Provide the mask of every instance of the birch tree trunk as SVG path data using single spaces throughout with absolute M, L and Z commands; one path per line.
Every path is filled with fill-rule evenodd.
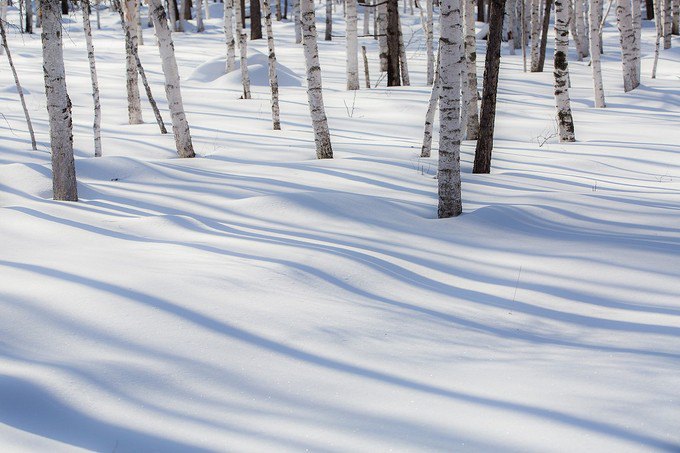
M 584 0 L 574 0 L 574 9 L 576 34 L 575 35 L 575 41 L 579 57 L 579 61 L 588 56 L 588 44 L 585 39 L 586 35 L 584 11 Z
M 78 201 L 76 177 L 73 148 L 71 102 L 67 92 L 63 54 L 61 14 L 60 0 L 43 0 L 42 4 L 43 12 L 43 26 L 41 35 L 42 41 L 43 65 L 48 116 L 49 116 L 53 180 L 53 200 L 72 201 Z
M 461 10 L 461 0 L 442 0 L 441 6 L 440 73 L 440 138 L 438 170 L 438 218 L 445 218 L 459 216 L 462 212 L 460 161 L 461 125 L 460 121 L 461 91 L 461 72 L 464 66 L 463 37 Z M 503 12 L 501 7 L 501 22 Z
M 517 0 L 506 0 L 504 15 L 504 18 L 507 31 L 507 38 L 509 51 L 510 55 L 515 55 L 515 43 L 516 39 L 519 35 L 516 32 L 516 6 Z
M 672 2 L 672 27 L 671 31 L 673 35 L 680 35 L 680 0 L 668 0 Z
M 256 40 L 262 38 L 262 30 L 260 0 L 250 0 L 250 22 L 251 40 Z
M 0 21 L 6 22 L 7 20 L 7 10 L 8 6 L 7 1 L 9 0 L 0 0 Z M 0 55 L 4 54 L 4 47 L 0 45 Z
M 636 77 L 639 82 L 641 79 L 641 39 L 642 25 L 641 2 L 640 0 L 632 0 L 633 30 L 634 28 L 636 47 L 635 45 L 636 53 Z
M 293 8 L 294 22 L 295 36 L 295 40 L 296 44 L 300 44 L 302 41 L 301 18 L 300 15 L 300 0 L 294 0 Z
M 365 87 L 370 90 L 371 86 L 369 68 L 368 60 L 367 55 L 366 46 L 362 45 L 361 47 L 364 66 Z
M 205 19 L 209 20 L 210 18 L 211 20 L 210 6 L 210 2 L 209 0 L 205 0 L 205 2 L 203 2 L 205 5 Z
M 300 0 L 302 20 L 303 46 L 307 71 L 307 89 L 309 106 L 314 131 L 317 159 L 333 158 L 330 134 L 323 100 L 321 72 L 318 55 L 317 36 L 315 21 L 314 0 Z
M 326 0 L 326 7 L 325 30 L 325 41 L 332 41 L 332 17 L 333 5 L 332 0 Z
M 24 93 L 15 67 L 12 58 L 10 49 L 8 45 L 6 31 L 4 25 L 4 21 L 0 20 L 0 31 L 1 47 L 5 50 L 10 67 L 14 78 L 15 84 L 20 100 L 27 124 L 27 130 L 28 128 L 32 149 L 37 150 L 36 140 L 30 117 L 25 100 Z
M 137 35 L 137 20 L 136 16 L 137 6 L 136 8 L 137 0 L 124 0 L 123 5 L 124 20 L 123 25 L 125 34 L 126 52 L 126 82 L 128 106 L 128 116 L 129 124 L 139 124 L 143 123 L 140 94 L 139 89 L 139 79 L 137 71 L 137 67 L 134 56 L 137 52 L 138 48 Z
M 276 67 L 277 63 L 275 53 L 275 48 L 274 39 L 271 16 L 271 9 L 269 4 L 269 0 L 262 0 L 262 6 L 265 20 L 265 24 L 267 36 L 268 52 L 268 73 L 270 86 L 272 95 L 271 98 L 271 102 L 273 129 L 276 130 L 281 130 L 280 118 L 279 99 L 279 91 Z
M 569 15 L 568 6 L 564 4 L 570 0 L 555 0 L 555 41 L 554 64 L 554 90 L 559 137 L 561 142 L 575 142 L 574 125 L 570 105 L 570 100 L 568 90 L 569 77 L 567 52 L 568 54 L 569 33 L 568 24 L 570 19 Z
M 620 34 L 620 41 L 622 52 L 622 61 L 623 71 L 624 91 L 628 92 L 639 86 L 639 78 L 637 72 L 640 55 L 639 43 L 635 39 L 635 31 L 633 25 L 633 21 L 630 0 L 617 0 L 616 14 L 617 18 L 617 22 Z
M 426 29 L 425 27 L 426 36 L 427 69 L 427 86 L 434 84 L 434 60 L 433 37 L 434 35 L 433 30 L 434 26 L 433 15 L 433 0 L 425 0 L 426 8 Z
M 357 26 L 357 0 L 346 0 L 346 54 L 347 76 L 347 90 L 357 90 L 360 88 L 358 71 L 358 49 Z
M 502 24 L 504 12 L 504 0 L 489 0 L 490 5 L 489 16 L 489 31 L 486 54 L 479 134 L 476 146 L 473 173 L 490 173 L 490 169 L 493 145 L 495 122 L 497 90 L 498 84 L 501 53 Z
M 101 135 L 101 109 L 99 95 L 98 81 L 95 62 L 95 57 L 91 30 L 90 17 L 90 5 L 89 0 L 82 0 L 83 8 L 83 27 L 85 35 L 92 88 L 92 93 L 94 108 L 94 120 L 93 124 L 94 146 L 94 156 L 99 158 L 102 154 Z
M 205 31 L 205 27 L 203 21 L 203 0 L 197 0 L 196 13 L 196 15 L 197 33 L 201 33 Z
M 251 99 L 250 84 L 249 74 L 248 70 L 247 49 L 247 37 L 246 33 L 242 31 L 239 37 L 240 63 L 240 67 L 241 71 L 242 79 L 243 92 L 242 99 Z
M 655 53 L 651 77 L 656 79 L 656 73 L 657 69 L 660 50 L 660 44 L 663 33 L 663 20 L 661 12 L 661 5 L 660 5 L 663 0 L 653 0 L 654 15 L 654 19 L 656 32 L 655 49 Z
M 143 35 L 143 31 L 141 17 L 141 4 L 142 0 L 138 0 L 136 3 L 136 23 L 137 41 L 139 46 L 144 45 Z
M 33 34 L 33 5 L 32 0 L 25 0 L 26 10 L 25 21 L 25 25 L 26 33 Z
M 465 56 L 465 65 L 463 81 L 463 115 L 462 115 L 465 137 L 469 140 L 478 140 L 479 132 L 478 93 L 476 59 L 476 44 L 475 21 L 474 0 L 464 0 L 465 28 L 464 44 Z
M 235 42 L 233 30 L 233 22 L 234 0 L 224 0 L 223 26 L 225 35 L 225 39 L 227 47 L 226 72 L 228 73 L 234 70 L 235 66 Z
M 594 92 L 594 103 L 596 108 L 603 108 L 606 106 L 602 79 L 601 64 L 600 58 L 601 50 L 599 36 L 599 29 L 601 5 L 601 0 L 592 0 L 589 11 L 589 19 L 590 29 L 589 40 L 592 72 L 593 76 Z
M 369 5 L 371 4 L 371 0 L 366 0 L 366 1 L 363 7 L 363 35 L 367 36 L 370 32 L 369 33 L 370 15 L 371 8 Z
M 551 11 L 551 7 L 553 3 L 553 0 L 544 0 L 544 12 L 542 18 L 542 23 L 541 38 L 538 64 L 536 72 L 543 72 L 544 68 L 545 59 L 547 50 L 547 40 L 548 36 L 550 19 Z
M 398 22 L 398 28 L 399 50 L 399 59 L 401 75 L 402 85 L 405 86 L 410 86 L 410 79 L 404 41 L 401 20 L 397 14 Z
M 397 0 L 386 0 L 387 2 L 387 62 L 387 86 L 401 86 L 399 55 L 400 55 L 399 34 L 399 13 Z
M 195 157 L 189 126 L 184 111 L 181 93 L 179 74 L 175 56 L 171 32 L 168 26 L 167 17 L 160 0 L 148 0 L 150 13 L 152 17 L 157 38 L 162 67 L 165 78 L 165 90 L 171 117 L 177 153 L 179 157 L 186 158 Z
M 379 54 L 381 71 L 384 72 L 388 71 L 388 54 L 387 31 L 387 2 L 390 0 L 377 0 L 378 8 L 376 17 L 377 25 L 378 40 L 380 52 Z
M 426 115 L 421 153 L 420 157 L 426 158 L 431 156 L 431 151 L 434 121 L 440 94 L 440 61 L 441 45 L 438 50 L 435 73 Z
M 668 49 L 671 48 L 672 21 L 672 0 L 663 0 L 663 25 L 664 49 Z
M 531 0 L 530 21 L 531 21 L 530 30 L 531 51 L 530 52 L 531 57 L 530 72 L 539 72 L 538 67 L 540 47 L 540 33 L 541 27 L 540 6 L 541 0 Z

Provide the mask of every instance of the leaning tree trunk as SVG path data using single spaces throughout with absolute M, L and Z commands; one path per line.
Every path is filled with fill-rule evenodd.
M 59 0 L 43 0 L 42 5 L 44 15 L 42 33 L 43 66 L 47 104 L 47 109 L 49 118 L 53 179 L 53 196 L 54 200 L 73 201 L 78 201 L 76 177 L 73 148 L 71 102 L 67 92 L 63 54 L 61 14 Z
M 256 40 L 262 38 L 262 26 L 260 4 L 260 0 L 250 0 L 250 10 L 251 40 Z
M 303 46 L 307 71 L 307 89 L 309 106 L 314 132 L 317 158 L 321 159 L 333 157 L 330 135 L 323 99 L 322 88 L 321 70 L 318 57 L 317 34 L 315 23 L 314 0 L 300 0 L 302 20 Z
M 601 55 L 601 49 L 599 37 L 599 29 L 601 5 L 601 0 L 592 0 L 589 11 L 589 15 L 590 31 L 589 40 L 594 89 L 594 103 L 596 108 L 605 108 L 605 99 L 602 78 L 600 55 Z
M 228 73 L 234 70 L 235 66 L 235 42 L 233 30 L 233 22 L 234 0 L 224 0 L 224 7 L 223 24 L 227 48 L 226 71 Z
M 438 218 L 446 218 L 461 215 L 462 209 L 460 162 L 461 126 L 460 118 L 461 94 L 461 73 L 464 67 L 463 38 L 463 23 L 461 16 L 461 0 L 443 0 L 441 4 L 441 23 L 440 56 L 441 60 L 440 75 L 440 138 L 438 172 Z M 502 25 L 503 8 L 501 0 L 500 19 Z M 498 36 L 500 42 L 500 32 Z
M 137 20 L 136 15 L 137 9 L 136 4 L 138 0 L 125 0 L 123 3 L 124 21 L 123 25 L 125 34 L 126 52 L 126 83 L 128 107 L 128 120 L 129 124 L 139 124 L 143 123 L 140 94 L 139 89 L 139 77 L 137 72 L 137 68 L 134 56 L 137 52 L 138 47 L 137 26 Z
M 165 78 L 165 89 L 169 108 L 171 115 L 173 130 L 178 156 L 184 158 L 190 158 L 195 157 L 189 126 L 185 114 L 183 106 L 178 68 L 175 56 L 171 32 L 168 26 L 167 17 L 160 0 L 148 0 L 150 11 L 152 17 L 157 38 L 162 67 Z
M 389 54 L 387 35 L 387 2 L 391 0 L 377 0 L 377 9 L 375 29 L 378 36 L 380 67 L 381 72 L 385 72 L 388 71 L 388 52 Z
M 4 21 L 0 20 L 0 31 L 1 47 L 5 50 L 10 67 L 15 81 L 15 84 L 20 100 L 27 124 L 28 129 L 31 142 L 32 149 L 37 150 L 36 140 L 30 117 L 25 100 L 24 93 L 18 77 L 18 74 L 12 60 L 11 52 L 8 44 L 5 27 L 4 26 Z
M 276 67 L 277 62 L 276 61 L 274 39 L 271 17 L 271 9 L 269 4 L 269 0 L 262 0 L 262 5 L 264 14 L 267 37 L 268 49 L 269 53 L 268 58 L 268 73 L 270 86 L 272 95 L 271 100 L 273 130 L 281 130 L 280 120 L 279 97 L 279 91 Z M 280 0 L 274 0 L 278 2 Z
M 489 173 L 490 169 L 493 146 L 497 91 L 499 74 L 504 10 L 505 0 L 490 0 L 489 21 L 489 30 L 486 55 L 481 109 L 479 137 L 476 146 L 473 173 Z
M 530 22 L 531 20 L 530 29 L 530 33 L 531 49 L 530 53 L 531 57 L 530 70 L 532 72 L 538 72 L 538 68 L 540 47 L 540 33 L 541 27 L 540 6 L 541 0 L 531 0 Z
M 541 39 L 539 53 L 539 58 L 536 72 L 543 72 L 544 68 L 545 59 L 547 50 L 547 42 L 549 27 L 551 11 L 551 7 L 553 3 L 553 0 L 545 0 L 542 28 L 541 35 Z
M 474 0 L 464 0 L 465 25 L 464 38 L 465 62 L 462 97 L 463 95 L 463 103 L 462 107 L 463 111 L 462 120 L 466 139 L 471 140 L 477 140 L 479 133 L 479 125 L 477 71 L 476 64 L 476 40 L 475 27 Z
M 639 42 L 636 42 L 631 9 L 631 0 L 617 0 L 616 14 L 618 27 L 620 32 L 620 41 L 622 52 L 624 91 L 629 92 L 639 86 L 638 65 L 640 54 Z
M 332 15 L 333 7 L 332 0 L 326 0 L 326 7 L 325 30 L 325 41 L 332 41 Z
M 358 62 L 358 49 L 357 26 L 357 0 L 346 0 L 346 54 L 347 90 L 358 90 L 360 87 L 359 83 Z
M 423 138 L 423 142 L 421 150 L 421 157 L 425 158 L 431 156 L 431 151 L 434 121 L 440 94 L 440 69 L 441 45 L 438 50 L 435 73 L 426 115 Z
M 387 54 L 387 86 L 401 86 L 400 71 L 399 52 L 400 48 L 399 43 L 399 21 L 398 0 L 387 0 L 387 45 L 388 49 Z
M 568 91 L 569 77 L 567 52 L 568 54 L 569 34 L 568 24 L 570 19 L 568 8 L 564 3 L 570 0 L 555 0 L 555 41 L 554 64 L 554 89 L 559 136 L 560 142 L 575 142 L 574 125 L 570 105 L 570 100 Z
M 90 17 L 90 5 L 89 0 L 83 0 L 83 25 L 86 41 L 87 52 L 91 78 L 93 103 L 94 105 L 94 120 L 93 124 L 94 146 L 94 156 L 99 158 L 102 154 L 101 135 L 101 109 L 99 95 L 98 81 L 95 62 L 95 57 L 91 30 Z
M 0 0 L 0 21 L 7 22 L 7 16 L 8 0 Z M 4 47 L 0 45 L 0 54 L 1 56 L 4 52 Z
M 295 40 L 296 44 L 302 43 L 301 19 L 300 14 L 300 0 L 294 0 L 293 9 L 294 24 L 295 34 Z

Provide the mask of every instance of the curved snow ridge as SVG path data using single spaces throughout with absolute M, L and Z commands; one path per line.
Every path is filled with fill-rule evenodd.
M 238 58 L 236 60 L 234 70 L 226 74 L 226 56 L 219 56 L 210 59 L 195 68 L 187 79 L 187 81 L 206 83 L 211 83 L 218 80 L 224 84 L 240 87 L 242 83 L 241 79 L 240 62 Z M 268 56 L 260 52 L 253 50 L 251 55 L 248 58 L 248 68 L 251 85 L 269 87 L 268 66 Z M 278 83 L 281 86 L 298 87 L 302 86 L 302 78 L 292 70 L 285 66 L 277 62 L 276 66 Z
M 13 163 L 0 166 L 0 187 L 2 194 L 2 205 L 6 200 L 5 196 L 8 195 L 10 199 L 13 195 L 21 197 L 29 196 L 41 198 L 52 198 L 52 177 L 49 165 L 33 163 Z
M 85 180 L 89 179 L 96 180 L 112 181 L 125 180 L 142 173 L 148 172 L 149 166 L 146 161 L 124 156 L 113 156 L 107 157 L 103 157 L 80 159 L 76 159 L 76 169 L 79 180 Z

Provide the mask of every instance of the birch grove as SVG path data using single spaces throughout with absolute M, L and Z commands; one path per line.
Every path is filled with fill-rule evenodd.
M 554 93 L 556 105 L 556 112 L 559 138 L 561 142 L 571 142 L 575 141 L 575 135 L 568 88 L 569 79 L 568 64 L 568 56 L 569 30 L 568 25 L 570 20 L 568 6 L 564 4 L 570 0 L 555 0 L 555 24 L 554 28 L 555 34 L 554 68 Z
M 313 126 L 317 158 L 320 159 L 333 158 L 333 154 L 329 129 L 323 100 L 321 71 L 318 54 L 317 35 L 315 21 L 314 0 L 300 0 L 301 10 L 301 19 L 303 39 L 303 47 L 307 72 L 307 90 L 309 107 Z
M 42 42 L 43 64 L 47 109 L 49 120 L 52 169 L 53 195 L 54 200 L 67 201 L 78 201 L 78 196 L 73 148 L 72 121 L 72 105 L 67 91 L 62 39 L 61 8 L 59 0 L 42 0 L 42 7 L 43 20 L 41 38 Z
M 461 73 L 464 67 L 463 38 L 463 32 L 460 0 L 442 0 L 441 4 L 440 75 L 440 139 L 438 169 L 438 218 L 456 217 L 462 213 L 460 162 L 461 127 L 460 117 L 461 94 Z
M 189 126 L 185 115 L 181 93 L 179 73 L 174 51 L 174 47 L 164 8 L 159 0 L 149 0 L 150 14 L 152 18 L 156 34 L 163 72 L 165 79 L 165 90 L 170 112 L 175 143 L 178 156 L 184 158 L 191 158 L 195 157 Z

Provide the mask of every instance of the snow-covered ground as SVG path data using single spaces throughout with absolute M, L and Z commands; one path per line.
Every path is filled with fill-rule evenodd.
M 250 43 L 254 100 L 241 100 L 238 76 L 219 74 L 225 48 L 217 3 L 205 34 L 174 34 L 187 113 L 199 158 L 177 160 L 172 135 L 161 136 L 145 103 L 145 125 L 127 126 L 122 36 L 115 15 L 103 13 L 103 28 L 94 32 L 103 108 L 103 158 L 93 158 L 89 70 L 79 17 L 72 16 L 64 28 L 67 81 L 73 104 L 80 203 L 52 202 L 47 129 L 39 35 L 9 37 L 39 140 L 39 152 L 31 152 L 23 116 L 4 57 L 0 74 L 0 238 L 0 451 L 145 451 L 459 451 L 680 451 L 680 39 L 660 58 L 658 79 L 650 79 L 654 26 L 645 21 L 642 87 L 623 94 L 616 28 L 609 23 L 605 33 L 604 79 L 608 108 L 594 110 L 588 63 L 570 64 L 577 143 L 556 143 L 550 63 L 541 74 L 522 73 L 521 55 L 503 55 L 493 170 L 490 175 L 471 175 L 472 141 L 462 147 L 464 215 L 456 219 L 436 220 L 436 147 L 432 159 L 418 158 L 428 90 L 424 85 L 425 53 L 417 16 L 404 18 L 413 87 L 345 92 L 343 39 L 319 43 L 325 95 L 336 159 L 316 161 L 306 97 L 302 48 L 294 44 L 292 23 L 275 23 L 280 65 L 283 131 L 271 132 L 264 40 Z M 155 93 L 168 121 L 157 49 L 150 29 L 145 29 L 145 44 L 140 51 Z M 376 43 L 366 38 L 374 83 L 378 79 Z M 343 35 L 343 23 L 337 20 L 334 34 Z

